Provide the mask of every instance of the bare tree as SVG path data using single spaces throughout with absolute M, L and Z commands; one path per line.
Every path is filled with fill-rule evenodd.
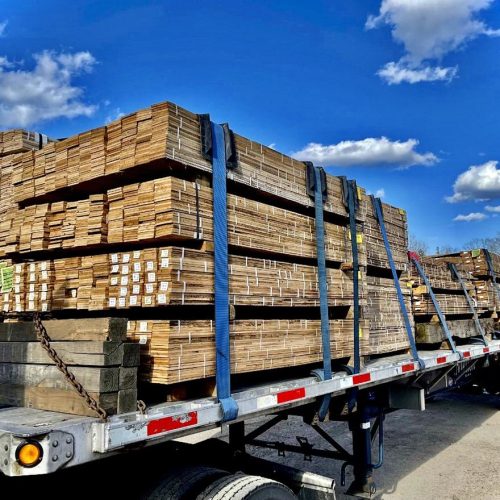
M 409 250 L 410 250 L 416 253 L 421 256 L 424 256 L 428 254 L 428 245 L 423 241 L 417 238 L 414 234 L 410 234 L 409 237 Z
M 489 238 L 477 238 L 470 241 L 466 244 L 466 249 L 485 248 L 492 252 L 500 254 L 500 232 L 497 232 L 497 235 Z
M 436 247 L 436 255 L 445 255 L 455 253 L 459 251 L 455 248 L 447 245 L 439 247 Z

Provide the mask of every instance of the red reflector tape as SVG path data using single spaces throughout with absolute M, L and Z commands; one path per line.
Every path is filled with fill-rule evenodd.
M 296 388 L 298 389 L 294 389 L 287 391 L 282 392 L 277 394 L 277 403 L 280 404 L 292 401 L 306 397 L 305 396 L 305 388 Z
M 196 410 L 182 415 L 163 418 L 149 422 L 147 426 L 147 435 L 149 436 L 154 435 L 187 427 L 194 425 L 198 423 L 198 416 Z
M 277 394 L 277 403 L 280 404 L 300 399 L 305 397 L 305 388 L 296 388 L 298 389 L 294 389 L 287 391 L 281 392 Z
M 437 360 L 437 364 L 442 364 L 446 362 L 446 357 L 444 356 L 442 357 L 438 357 Z
M 403 373 L 407 372 L 412 371 L 416 368 L 415 367 L 414 363 L 409 363 L 411 364 L 406 364 L 402 366 L 402 371 Z
M 354 375 L 353 378 L 353 384 L 355 385 L 365 383 L 371 381 L 371 374 L 369 373 L 364 373 L 362 374 Z
M 465 358 L 469 358 L 471 355 L 472 354 L 468 351 L 464 351 L 466 352 L 463 352 L 463 357 Z
M 490 350 L 489 347 L 484 347 L 483 349 L 483 353 L 489 353 Z

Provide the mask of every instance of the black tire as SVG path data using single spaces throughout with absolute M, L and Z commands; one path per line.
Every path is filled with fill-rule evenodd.
M 190 500 L 194 498 L 210 484 L 214 481 L 218 480 L 228 475 L 230 473 L 218 469 L 200 466 L 193 466 L 189 467 L 177 467 L 170 470 L 167 475 L 163 476 L 160 481 L 154 489 L 143 496 L 143 500 Z
M 289 500 L 298 499 L 295 495 L 289 488 L 282 484 L 273 480 L 257 476 L 252 476 L 240 474 L 237 474 L 222 478 L 209 485 L 206 489 L 199 494 L 196 500 Z

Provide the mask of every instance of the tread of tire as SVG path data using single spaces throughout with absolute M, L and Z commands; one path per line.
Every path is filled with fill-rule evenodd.
M 251 494 L 272 484 L 274 488 L 282 490 L 284 494 L 289 493 L 291 498 L 296 498 L 291 490 L 284 485 L 276 481 L 266 478 L 258 476 L 252 476 L 241 474 L 235 474 L 218 480 L 211 484 L 202 492 L 198 496 L 196 500 L 245 500 Z
M 194 486 L 195 488 L 196 483 L 205 480 L 216 480 L 228 474 L 227 472 L 214 468 L 198 466 L 175 468 L 162 478 L 161 483 L 145 498 L 148 500 L 162 500 L 166 499 L 177 500 L 182 500 L 185 495 L 189 494 L 192 499 L 192 493 L 197 494 L 191 491 Z

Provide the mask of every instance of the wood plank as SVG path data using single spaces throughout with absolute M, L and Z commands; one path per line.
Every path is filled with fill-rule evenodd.
M 90 409 L 76 391 L 63 389 L 54 387 L 39 387 L 11 384 L 2 384 L 0 387 L 0 404 L 15 406 L 26 407 L 78 415 L 95 417 L 96 413 Z M 117 413 L 119 392 L 113 392 L 109 393 L 89 393 L 110 415 Z M 130 400 L 122 405 L 129 411 Z
M 0 393 L 3 392 L 3 386 L 10 384 L 15 384 L 28 386 L 51 387 L 55 387 L 63 389 L 69 389 L 72 387 L 55 365 L 2 363 L 0 366 Z M 94 367 L 76 367 L 70 367 L 76 378 L 84 387 L 88 392 L 111 392 L 119 390 L 119 367 L 113 367 L 98 368 Z
M 417 343 L 428 344 L 438 343 L 447 339 L 439 323 L 417 323 L 415 333 Z M 463 338 L 478 336 L 479 334 L 476 329 L 475 322 L 470 319 L 466 320 L 452 320 L 447 322 L 450 331 L 454 337 Z M 495 328 L 495 319 L 480 319 L 481 324 L 486 334 L 491 334 Z
M 131 366 L 137 366 L 139 359 L 139 347 L 133 344 L 125 350 L 126 343 L 118 342 L 73 341 L 67 342 L 54 341 L 51 345 L 67 365 L 94 366 L 118 366 L 122 365 Z M 45 364 L 54 364 L 39 342 L 0 342 L 0 363 L 22 363 Z
M 90 319 L 73 319 L 45 320 L 43 322 L 48 334 L 53 341 L 122 341 L 126 339 L 127 331 L 127 320 L 123 318 L 92 318 Z M 18 321 L 0 323 L 0 342 L 28 342 L 37 340 L 36 333 L 32 322 Z

